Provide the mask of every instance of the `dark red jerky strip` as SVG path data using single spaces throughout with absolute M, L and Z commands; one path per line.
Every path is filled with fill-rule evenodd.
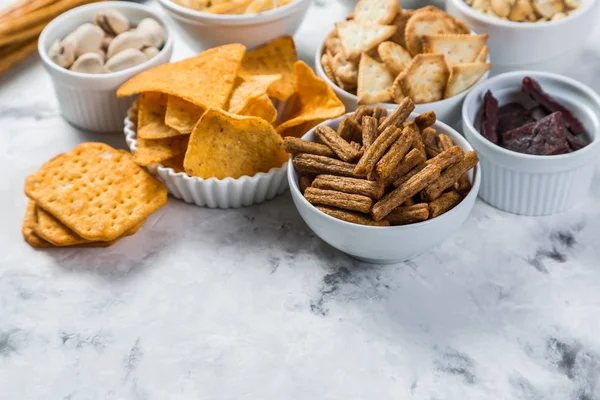
M 521 110 L 510 113 L 507 113 L 500 116 L 499 115 L 497 134 L 499 138 L 502 138 L 503 134 L 509 131 L 523 126 L 527 124 L 535 121 L 530 115 L 529 110 L 524 108 Z
M 481 130 L 481 134 L 487 139 L 493 143 L 497 145 L 499 141 L 498 138 L 498 101 L 492 94 L 488 89 L 484 97 L 483 112 L 483 120 Z
M 569 128 L 573 134 L 577 135 L 583 133 L 585 130 L 582 123 L 575 116 L 572 112 L 562 105 L 555 99 L 547 93 L 542 90 L 538 82 L 529 77 L 524 77 L 522 83 L 523 91 L 526 93 L 536 101 L 551 112 L 559 112 L 561 113 L 567 128 Z
M 527 154 L 542 155 L 554 155 L 567 153 L 570 149 L 567 140 L 567 130 L 564 125 L 564 121 L 560 112 L 555 112 L 541 120 L 510 131 L 505 134 L 503 138 L 503 144 L 507 149 Z
M 585 147 L 589 144 L 589 141 L 587 141 L 587 137 L 584 141 L 584 135 L 580 135 L 576 136 L 571 133 L 572 132 L 567 132 L 567 141 L 571 150 L 572 151 L 576 151 L 581 149 Z

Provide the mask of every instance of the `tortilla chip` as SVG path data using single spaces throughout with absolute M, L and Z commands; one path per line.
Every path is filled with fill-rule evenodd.
M 204 108 L 225 106 L 233 88 L 236 76 L 245 52 L 245 47 L 240 44 L 231 44 L 207 50 L 195 57 L 169 64 L 164 64 L 142 72 L 130 79 L 117 90 L 117 97 L 124 97 L 143 92 L 159 92 L 176 96 Z
M 258 75 L 273 75 L 280 74 L 281 78 L 269 86 L 267 93 L 269 96 L 285 102 L 294 92 L 294 64 L 297 58 L 293 40 L 291 36 L 283 36 L 253 50 L 247 52 L 243 60 L 239 73 L 240 77 L 246 79 Z
M 189 134 L 192 132 L 193 128 L 204 112 L 203 108 L 191 103 L 176 96 L 168 96 L 165 118 L 164 119 L 165 124 L 182 134 Z
M 277 111 L 272 102 L 266 93 L 262 93 L 254 96 L 248 97 L 236 114 L 244 116 L 252 116 L 259 117 L 272 124 L 274 124 L 277 118 Z
M 237 78 L 235 87 L 230 98 L 228 108 L 227 108 L 229 112 L 236 113 L 242 108 L 249 97 L 255 97 L 268 92 L 269 87 L 281 78 L 281 74 L 276 74 L 274 75 L 264 75 L 250 76 L 244 79 L 240 78 Z
M 181 134 L 164 123 L 167 100 L 167 96 L 161 93 L 149 92 L 145 92 L 140 95 L 138 114 L 138 120 L 137 137 L 144 139 L 157 139 L 173 137 Z
M 190 135 L 180 135 L 175 137 L 160 139 L 153 139 L 153 140 L 138 138 L 137 141 L 137 148 L 132 161 L 141 166 L 148 166 L 165 161 L 178 155 L 185 153 L 188 143 Z
M 289 111 L 284 112 L 285 121 L 277 127 L 277 132 L 284 136 L 288 136 L 292 135 L 297 137 L 301 136 L 300 132 L 304 133 L 325 120 L 337 117 L 345 113 L 345 107 L 335 94 L 330 86 L 324 81 L 316 76 L 310 67 L 300 60 L 294 66 L 296 78 L 296 96 L 292 99 L 286 105 Z M 302 132 L 296 129 L 289 130 L 304 124 Z
M 359 23 L 355 21 L 344 21 L 336 24 L 337 33 L 342 43 L 343 50 L 346 57 L 350 60 L 356 60 L 360 58 L 361 54 L 366 52 L 378 46 L 379 44 L 388 39 L 396 32 L 398 27 L 394 26 L 375 24 Z
M 449 73 L 443 54 L 419 54 L 414 58 L 412 62 L 398 77 L 402 85 L 402 92 L 413 100 L 415 104 L 420 104 L 442 100 Z
M 282 147 L 282 139 L 271 125 L 261 118 L 255 117 L 238 116 L 219 109 L 208 109 L 192 132 L 188 149 L 184 159 L 185 172 L 189 175 L 204 178 L 214 177 L 218 179 L 229 177 L 236 179 L 245 175 L 252 176 L 259 172 L 268 172 L 271 168 L 280 167 L 287 161 L 288 155 Z
M 435 53 L 444 55 L 450 69 L 453 65 L 458 64 L 474 62 L 480 52 L 484 48 L 488 35 L 486 34 L 473 35 L 467 34 L 444 34 L 442 35 L 425 35 L 423 38 L 423 47 L 424 53 Z
M 448 98 L 463 92 L 468 89 L 480 80 L 487 71 L 491 68 L 491 64 L 487 63 L 466 63 L 464 64 L 457 64 L 452 66 L 444 94 L 444 98 Z
M 185 171 L 183 165 L 185 154 L 185 153 L 179 155 L 166 160 L 162 162 L 161 163 L 163 167 L 172 169 L 177 173 L 181 172 L 185 173 Z
M 371 58 L 367 54 L 363 54 L 359 65 L 358 88 L 357 90 L 358 104 L 372 104 L 389 102 L 392 98 L 391 89 L 394 81 L 394 76 L 383 63 L 379 63 Z

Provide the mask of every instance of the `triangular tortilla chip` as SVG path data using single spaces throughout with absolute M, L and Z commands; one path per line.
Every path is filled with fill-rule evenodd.
M 384 103 L 390 101 L 392 98 L 391 88 L 394 81 L 394 75 L 389 71 L 385 65 L 374 60 L 366 54 L 363 54 L 359 65 L 358 88 L 357 90 L 358 104 L 367 104 Z
M 399 5 L 397 0 L 360 0 L 353 11 L 354 20 L 358 22 L 373 23 L 385 25 L 390 24 L 399 11 Z
M 284 136 L 292 135 L 298 137 L 316 125 L 328 119 L 337 117 L 345 113 L 345 107 L 327 83 L 315 75 L 311 68 L 302 61 L 297 61 L 294 67 L 296 76 L 296 96 L 289 101 L 290 105 L 285 104 L 289 111 L 283 113 L 286 119 L 282 124 L 277 127 L 277 132 Z M 299 126 L 303 125 L 304 130 L 291 129 Z
M 423 38 L 423 47 L 424 53 L 431 53 L 442 54 L 446 57 L 446 61 L 449 68 L 456 64 L 469 63 L 474 62 L 481 51 L 484 47 L 488 36 L 487 34 L 472 35 L 468 34 L 446 34 L 444 35 L 425 35 Z
M 203 108 L 216 107 L 224 107 L 231 93 L 238 70 L 245 52 L 245 47 L 240 44 L 231 44 L 207 50 L 195 57 L 169 64 L 161 65 L 142 72 L 130 79 L 117 90 L 117 97 L 124 97 L 143 92 L 159 92 L 180 97 Z
M 148 139 L 158 139 L 172 137 L 180 135 L 180 133 L 166 125 L 164 121 L 165 117 L 167 98 L 164 94 L 152 92 L 145 92 L 140 95 L 138 117 L 138 123 L 137 134 L 139 138 Z
M 193 128 L 204 112 L 204 108 L 201 107 L 187 101 L 176 96 L 168 96 L 165 118 L 164 119 L 166 125 L 183 134 L 189 134 L 192 132 Z
M 184 153 L 186 151 L 190 135 L 179 135 L 179 136 L 168 138 L 151 140 L 139 138 L 137 140 L 137 147 L 133 159 L 135 163 L 141 166 L 149 166 L 163 161 Z
M 280 74 L 281 78 L 269 86 L 267 93 L 270 97 L 285 101 L 294 93 L 294 64 L 297 60 L 296 52 L 292 37 L 288 36 L 283 36 L 268 43 L 262 46 L 247 52 L 243 60 L 239 73 L 240 77 L 246 79 L 258 75 L 271 75 Z
M 337 33 L 340 38 L 345 55 L 350 60 L 355 60 L 359 58 L 361 54 L 374 48 L 384 41 L 390 38 L 397 30 L 396 26 L 383 25 L 367 23 L 359 23 L 355 21 L 344 21 L 336 24 Z
M 287 161 L 288 155 L 282 147 L 282 139 L 271 125 L 261 118 L 240 116 L 217 109 L 208 109 L 192 132 L 188 150 L 184 159 L 185 172 L 189 175 L 204 178 L 214 177 L 218 179 L 231 178 L 236 179 L 245 175 L 252 176 L 260 172 L 268 172 L 271 168 L 280 167 Z
M 444 98 L 449 98 L 465 91 L 479 81 L 487 71 L 491 68 L 491 64 L 487 63 L 467 63 L 463 64 L 457 64 L 452 66 L 444 94 Z
M 413 100 L 415 104 L 427 103 L 437 101 L 442 99 L 448 78 L 449 72 L 443 55 L 439 54 L 420 54 L 415 57 L 411 63 L 398 77 L 402 85 L 402 92 Z
M 252 116 L 259 117 L 272 124 L 274 124 L 277 118 L 277 112 L 271 100 L 266 93 L 249 96 L 236 114 L 244 116 Z
M 274 75 L 262 75 L 250 76 L 244 79 L 240 78 L 237 78 L 235 87 L 228 104 L 228 112 L 237 113 L 241 109 L 248 98 L 260 95 L 268 92 L 268 88 L 275 82 L 281 79 L 281 74 L 276 74 Z

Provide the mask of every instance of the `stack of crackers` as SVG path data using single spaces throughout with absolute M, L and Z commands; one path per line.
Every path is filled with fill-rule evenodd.
M 39 248 L 50 247 L 108 247 L 127 235 L 132 235 L 140 229 L 148 216 L 166 204 L 167 200 L 167 191 L 165 186 L 142 168 L 133 162 L 131 154 L 122 150 L 116 150 L 105 144 L 99 143 L 83 143 L 66 153 L 58 155 L 43 165 L 38 171 L 27 177 L 25 184 L 25 193 L 30 199 L 21 231 L 26 241 L 33 247 Z
M 342 115 L 346 110 L 331 88 L 304 63 L 297 60 L 293 39 L 286 35 L 251 51 L 240 44 L 232 44 L 210 49 L 193 58 L 147 70 L 134 77 L 119 88 L 117 96 L 140 94 L 137 121 L 137 147 L 133 161 L 142 166 L 157 164 L 200 178 L 236 178 L 255 175 L 283 165 L 289 158 L 281 146 L 282 136 L 300 136 L 322 121 Z
M 488 49 L 486 45 L 487 35 L 472 35 L 465 23 L 430 5 L 417 10 L 402 10 L 397 0 L 360 0 L 351 16 L 344 22 L 337 23 L 336 28 L 326 39 L 321 61 L 322 66 L 329 79 L 342 89 L 356 95 L 359 104 L 369 104 L 393 102 L 399 103 L 407 96 L 416 104 L 433 102 L 452 97 L 468 89 L 481 79 L 491 66 L 487 61 Z

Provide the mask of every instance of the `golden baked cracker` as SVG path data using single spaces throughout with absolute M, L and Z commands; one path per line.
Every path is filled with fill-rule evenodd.
M 337 36 L 337 31 L 333 29 L 327 36 L 324 43 L 325 45 L 326 51 L 332 56 L 337 55 L 340 51 L 344 51 L 342 49 L 341 39 Z
M 356 60 L 360 58 L 361 54 L 374 48 L 384 41 L 390 38 L 397 30 L 397 26 L 384 25 L 368 23 L 359 23 L 355 21 L 345 21 L 336 24 L 337 33 L 340 38 L 345 55 L 350 60 Z
M 396 76 L 408 66 L 412 60 L 412 56 L 410 54 L 405 48 L 391 41 L 387 41 L 380 44 L 377 49 L 380 57 L 392 74 Z
M 321 59 L 321 65 L 326 75 L 331 82 L 335 84 L 336 82 L 336 77 L 333 71 L 332 65 L 332 61 L 328 53 L 323 53 Z
M 277 127 L 277 132 L 283 136 L 299 136 L 325 120 L 337 117 L 345 113 L 345 106 L 337 97 L 330 86 L 324 81 L 316 76 L 310 67 L 301 61 L 295 63 L 295 68 L 296 81 L 295 85 L 296 95 L 286 105 L 287 110 L 283 112 L 284 122 Z
M 424 53 L 435 53 L 444 55 L 449 68 L 456 64 L 467 63 L 474 62 L 478 55 L 484 47 L 488 37 L 488 34 L 469 35 L 471 34 L 443 34 L 441 35 L 425 35 L 423 38 L 423 49 Z
M 248 97 L 239 110 L 235 114 L 242 116 L 253 116 L 261 118 L 273 125 L 277 118 L 277 111 L 271 100 L 266 93 L 263 93 Z
M 24 219 L 21 232 L 23 237 L 28 244 L 35 248 L 45 248 L 52 247 L 52 244 L 39 237 L 34 230 L 37 224 L 37 219 L 35 209 L 36 208 L 34 200 L 29 200 L 27 205 Z
M 456 95 L 468 89 L 480 80 L 487 71 L 491 68 L 491 64 L 487 63 L 466 63 L 464 64 L 457 64 L 452 66 L 444 94 L 444 98 L 448 98 Z
M 191 136 L 189 146 L 184 159 L 184 168 L 188 175 L 203 178 L 214 177 L 218 179 L 223 179 L 228 177 L 236 179 L 246 175 L 253 176 L 259 172 L 268 172 L 271 168 L 280 167 L 287 161 L 288 155 L 282 147 L 282 139 L 271 125 L 261 118 L 240 116 L 217 109 L 209 109 L 196 126 Z
M 242 44 L 230 44 L 211 49 L 203 52 L 197 56 L 177 62 L 158 66 L 141 72 L 123 84 L 117 91 L 117 97 L 123 97 L 145 92 L 158 92 L 177 96 L 192 103 L 204 108 L 215 107 L 224 107 L 231 93 L 236 76 L 246 49 Z
M 447 14 L 437 11 L 420 11 L 413 14 L 407 22 L 405 30 L 405 35 L 406 47 L 413 56 L 423 52 L 423 43 L 422 39 L 424 35 L 442 34 L 449 33 L 456 33 L 458 29 L 454 19 Z
M 443 55 L 439 54 L 419 54 L 414 58 L 412 62 L 399 77 L 404 94 L 412 99 L 414 103 L 419 104 L 437 101 L 442 99 L 448 78 L 449 72 Z
M 394 19 L 400 9 L 397 0 L 360 0 L 356 6 L 353 13 L 353 19 L 358 22 L 373 23 L 384 25 L 390 24 Z
M 168 98 L 166 108 L 166 113 L 164 119 L 164 123 L 181 134 L 189 134 L 192 132 L 193 128 L 204 112 L 205 109 L 176 96 L 169 95 Z
M 478 54 L 474 62 L 487 62 L 488 55 L 489 51 L 489 48 L 485 45 Z
M 408 21 L 415 11 L 412 10 L 401 10 L 390 24 L 397 27 L 397 31 L 389 40 L 406 48 L 405 36 L 405 28 Z
M 406 96 L 403 89 L 402 84 L 402 78 L 403 78 L 402 74 L 399 74 L 394 81 L 392 85 L 391 92 L 392 98 L 394 102 L 399 104 Z
M 131 161 L 129 156 L 102 143 L 82 143 L 72 150 L 48 161 L 36 172 L 27 177 L 25 184 L 25 193 L 41 207 L 84 239 L 92 241 L 107 241 L 116 239 L 144 220 L 147 216 L 167 203 L 167 190 L 165 186 L 146 171 Z
M 140 95 L 138 111 L 138 116 L 137 137 L 145 139 L 156 139 L 172 137 L 180 135 L 180 133 L 165 124 L 165 116 L 167 104 L 167 95 L 161 93 L 151 92 L 145 92 Z
M 347 59 L 343 51 L 335 55 L 332 60 L 333 73 L 339 86 L 346 90 L 352 89 L 356 88 L 358 81 L 358 61 L 351 61 Z
M 149 166 L 155 164 L 184 153 L 186 151 L 190 135 L 182 135 L 171 138 L 159 139 L 150 140 L 139 138 L 137 140 L 137 147 L 133 159 L 135 163 L 141 166 Z
M 357 90 L 358 104 L 371 104 L 388 102 L 392 99 L 391 88 L 394 81 L 394 75 L 389 71 L 385 65 L 374 60 L 366 54 L 363 54 L 359 65 L 358 90 Z
M 238 113 L 244 105 L 248 98 L 259 96 L 268 92 L 269 87 L 276 82 L 281 79 L 281 74 L 275 74 L 273 75 L 263 75 L 249 76 L 245 79 L 239 78 L 236 80 L 236 84 L 228 104 L 227 111 L 234 113 Z
M 294 64 L 297 60 L 296 52 L 293 39 L 289 36 L 283 36 L 262 46 L 247 52 L 243 60 L 239 73 L 240 77 L 246 79 L 258 75 L 273 75 L 280 74 L 282 78 L 268 86 L 267 94 L 272 97 L 285 102 L 294 92 Z

